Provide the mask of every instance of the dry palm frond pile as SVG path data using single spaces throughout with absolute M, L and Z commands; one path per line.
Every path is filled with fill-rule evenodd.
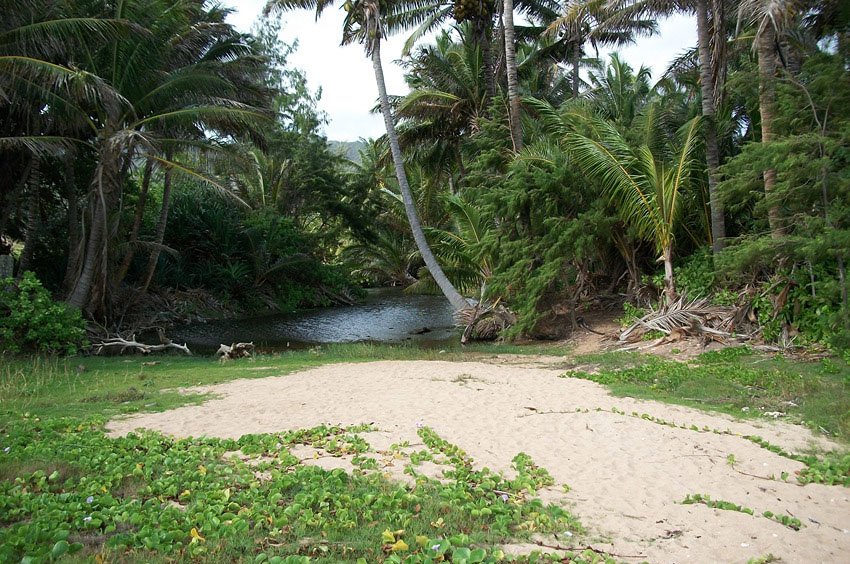
M 754 321 L 748 308 L 712 304 L 710 298 L 702 298 L 689 300 L 684 295 L 659 310 L 652 310 L 621 333 L 619 340 L 623 342 L 634 342 L 642 340 L 651 332 L 659 332 L 663 334 L 660 342 L 670 342 L 692 337 L 702 338 L 706 343 L 711 341 L 730 342 L 740 342 L 749 341 L 760 333 L 760 328 L 751 326 Z

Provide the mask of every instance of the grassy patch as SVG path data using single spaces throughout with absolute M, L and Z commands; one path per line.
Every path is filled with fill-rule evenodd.
M 608 386 L 615 395 L 652 399 L 729 413 L 737 417 L 776 417 L 791 422 L 804 424 L 815 430 L 845 442 L 850 442 L 850 367 L 842 360 L 832 359 L 810 362 L 758 355 L 745 348 L 739 347 L 703 354 L 688 362 L 680 362 L 649 355 L 617 353 L 581 357 L 576 361 L 600 365 L 599 373 L 571 372 L 568 376 L 589 379 Z
M 113 415 L 143 411 L 160 411 L 206 399 L 204 395 L 189 395 L 178 393 L 178 389 L 216 384 L 240 378 L 257 378 L 279 375 L 331 363 L 379 360 L 424 360 L 475 361 L 494 354 L 564 354 L 564 347 L 478 344 L 472 347 L 456 347 L 443 350 L 423 349 L 412 346 L 360 343 L 317 347 L 219 364 L 209 357 L 162 356 L 144 357 L 76 357 L 67 359 L 47 358 L 6 358 L 0 365 L 0 420 L 25 412 L 46 416 L 66 416 Z

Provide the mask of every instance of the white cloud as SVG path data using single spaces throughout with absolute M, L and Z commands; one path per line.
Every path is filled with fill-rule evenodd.
M 291 66 L 304 70 L 311 88 L 322 88 L 322 98 L 318 107 L 328 114 L 329 121 L 324 132 L 330 140 L 355 140 L 359 138 L 377 137 L 385 132 L 381 116 L 369 113 L 377 101 L 377 91 L 372 66 L 361 45 L 340 46 L 342 23 L 346 14 L 335 6 L 330 6 L 316 22 L 313 11 L 296 11 L 283 14 L 282 39 L 289 43 L 298 40 L 298 50 L 289 57 Z M 641 39 L 637 45 L 621 50 L 623 58 L 636 68 L 642 63 L 652 68 L 654 77 L 658 78 L 670 61 L 695 42 L 694 20 L 680 15 L 660 22 L 660 34 L 656 37 Z M 388 39 L 382 46 L 382 56 L 387 87 L 390 94 L 405 94 L 408 90 L 404 82 L 402 69 L 392 61 L 399 58 L 406 35 L 402 34 Z M 266 0 L 225 0 L 223 4 L 236 9 L 229 19 L 238 29 L 247 32 L 259 16 Z

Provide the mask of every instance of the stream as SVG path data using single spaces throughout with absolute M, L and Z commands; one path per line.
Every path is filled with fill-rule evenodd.
M 394 343 L 411 342 L 424 347 L 442 346 L 458 339 L 458 330 L 453 326 L 452 307 L 442 295 L 406 295 L 400 288 L 369 289 L 367 297 L 357 304 L 314 309 L 290 314 L 274 314 L 238 319 L 218 320 L 175 327 L 170 330 L 169 337 L 176 342 L 187 344 L 192 351 L 203 353 L 217 350 L 220 344 L 229 344 L 237 342 L 254 342 L 258 349 L 265 352 L 280 351 L 289 348 L 307 348 L 318 344 L 364 342 Z

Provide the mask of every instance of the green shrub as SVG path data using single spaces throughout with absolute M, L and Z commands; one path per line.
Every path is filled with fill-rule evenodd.
M 20 280 L 7 278 L 0 280 L 0 345 L 4 351 L 12 352 L 31 351 L 68 354 L 74 354 L 85 341 L 85 325 L 79 310 L 53 300 L 48 292 L 32 272 L 26 272 Z

